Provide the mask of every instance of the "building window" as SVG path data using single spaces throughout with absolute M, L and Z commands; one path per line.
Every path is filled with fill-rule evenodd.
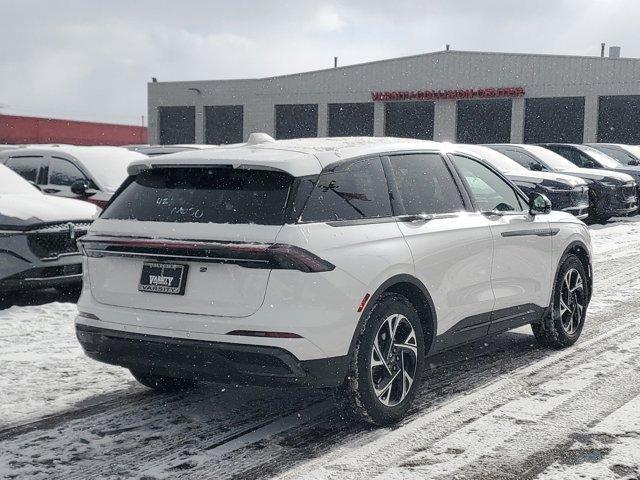
M 525 100 L 524 139 L 525 143 L 555 142 L 570 143 L 583 143 L 585 97 L 559 97 L 557 98 L 529 98 Z
M 509 143 L 511 138 L 511 124 L 512 102 L 509 98 L 498 100 L 461 100 L 457 102 L 457 142 L 470 144 L 493 143 Z
M 159 144 L 191 144 L 195 143 L 195 106 L 174 106 L 166 107 L 158 107 L 159 123 Z
M 329 122 L 328 134 L 333 137 L 348 136 L 373 136 L 374 124 L 374 103 L 342 103 L 340 104 L 328 104 L 328 110 Z
M 205 106 L 205 143 L 214 145 L 235 143 L 239 143 L 243 141 L 243 105 L 221 105 L 219 106 Z
M 420 101 L 412 101 L 408 102 L 389 102 L 385 103 L 385 135 L 395 137 L 429 140 L 433 140 L 434 124 L 434 102 Z
M 318 104 L 283 104 L 281 105 L 275 105 L 275 110 L 276 130 L 275 128 L 276 139 L 287 139 L 296 138 L 317 137 L 318 133 Z
M 622 95 L 618 96 L 603 96 L 599 97 L 599 105 L 597 138 L 597 142 L 617 143 L 630 144 L 635 145 L 640 144 L 640 109 L 640 95 Z

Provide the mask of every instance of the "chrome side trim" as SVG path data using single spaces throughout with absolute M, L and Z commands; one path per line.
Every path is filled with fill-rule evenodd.
M 47 282 L 53 280 L 58 280 L 78 278 L 81 279 L 83 275 L 82 273 L 80 274 L 75 274 L 58 276 L 50 277 L 39 277 L 23 278 L 19 281 L 28 282 L 26 281 L 35 282 Z
M 543 229 L 531 229 L 511 231 L 501 232 L 501 236 L 504 237 L 532 236 L 538 236 L 542 237 L 547 236 L 554 236 L 558 234 L 560 230 L 559 228 L 547 228 Z

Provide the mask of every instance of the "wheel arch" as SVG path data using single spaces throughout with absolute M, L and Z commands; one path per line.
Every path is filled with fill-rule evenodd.
M 349 348 L 349 356 L 353 354 L 358 338 L 364 329 L 366 320 L 373 307 L 383 293 L 396 293 L 404 296 L 417 310 L 425 335 L 425 353 L 427 354 L 431 351 L 436 339 L 437 331 L 437 317 L 434 302 L 428 290 L 421 281 L 412 275 L 404 274 L 399 274 L 390 278 L 380 285 L 370 297 L 360 317 Z
M 554 279 L 554 289 L 555 287 L 555 280 L 557 277 L 557 272 L 564 261 L 569 255 L 575 255 L 581 262 L 587 275 L 588 287 L 588 299 L 590 302 L 593 288 L 593 273 L 590 253 L 588 248 L 584 242 L 577 240 L 575 240 L 568 245 L 561 256 L 556 269 L 556 276 Z

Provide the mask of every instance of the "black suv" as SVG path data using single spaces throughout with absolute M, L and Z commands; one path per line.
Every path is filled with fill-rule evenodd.
M 508 156 L 528 169 L 536 171 L 552 171 L 582 178 L 589 183 L 589 221 L 602 223 L 615 216 L 623 216 L 635 213 L 638 209 L 638 203 L 636 189 L 636 182 L 633 177 L 620 171 L 578 167 L 562 156 L 543 146 L 519 144 L 497 144 L 490 147 Z
M 580 168 L 610 170 L 626 173 L 635 179 L 636 184 L 640 184 L 640 165 L 624 164 L 619 161 L 613 156 L 593 147 L 587 145 L 550 143 L 541 145 L 562 156 Z M 640 190 L 636 189 L 636 195 L 638 198 L 638 203 L 640 203 Z

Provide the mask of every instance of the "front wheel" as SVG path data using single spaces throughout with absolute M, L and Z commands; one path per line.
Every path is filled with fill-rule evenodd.
M 76 299 L 79 297 L 82 291 L 82 283 L 74 283 L 68 285 L 56 287 L 56 289 L 62 296 L 69 297 Z
M 365 322 L 365 326 L 357 341 L 348 378 L 338 393 L 344 407 L 359 420 L 379 425 L 387 425 L 400 421 L 410 406 L 420 383 L 425 354 L 424 335 L 419 316 L 411 303 L 403 296 L 392 293 L 382 295 L 373 307 Z
M 553 299 L 550 314 L 539 323 L 531 325 L 533 332 L 539 344 L 555 348 L 564 348 L 574 344 L 579 337 L 583 328 L 587 310 L 589 295 L 587 278 L 583 264 L 575 255 L 569 255 L 560 266 L 554 287 Z
M 178 392 L 193 389 L 197 384 L 196 380 L 163 376 L 132 370 L 131 371 L 132 374 L 137 381 L 143 385 L 159 392 Z

